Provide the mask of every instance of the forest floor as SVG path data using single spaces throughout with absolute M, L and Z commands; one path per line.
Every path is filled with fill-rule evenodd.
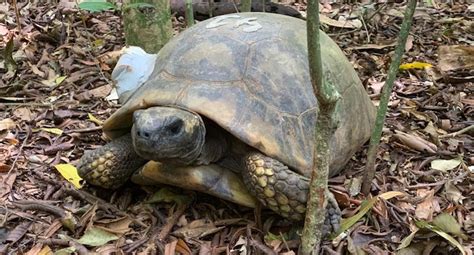
M 101 254 L 252 254 L 295 254 L 299 245 L 300 228 L 267 210 L 262 211 L 257 223 L 254 211 L 199 193 L 164 187 L 141 187 L 130 183 L 114 192 L 87 185 L 78 190 L 55 169 L 58 164 L 75 164 L 84 152 L 105 144 L 100 124 L 120 106 L 106 98 L 112 89 L 111 73 L 119 51 L 124 45 L 120 11 L 92 13 L 81 11 L 66 2 L 53 5 L 20 1 L 18 5 L 19 23 L 13 5 L 0 4 L 0 44 L 3 51 L 0 70 L 0 254 L 88 254 L 94 252 Z M 364 201 L 377 201 L 371 211 L 336 240 L 325 242 L 323 249 L 328 254 L 424 254 L 462 254 L 471 254 L 474 247 L 474 131 L 471 127 L 474 123 L 474 5 L 464 1 L 448 1 L 452 4 L 420 5 L 415 14 L 403 61 L 406 65 L 396 80 L 377 160 L 377 172 L 369 198 L 360 194 L 361 177 L 366 159 L 366 145 L 353 157 L 342 174 L 332 179 L 330 184 L 346 219 L 366 208 Z M 329 3 L 322 5 L 324 29 L 344 51 L 355 68 L 374 103 L 378 103 L 403 16 L 404 4 L 351 4 Z M 390 191 L 402 191 L 404 195 L 385 200 L 370 200 L 376 196 Z M 183 17 L 173 17 L 177 34 L 185 28 Z M 290 2 L 286 3 L 304 13 L 306 5 Z M 175 200 L 178 195 L 185 203 L 155 202 L 161 200 Z

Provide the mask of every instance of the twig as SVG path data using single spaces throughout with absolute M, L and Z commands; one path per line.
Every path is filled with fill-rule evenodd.
M 12 204 L 19 208 L 23 210 L 30 210 L 41 211 L 45 212 L 50 213 L 58 217 L 65 217 L 66 214 L 64 210 L 56 206 L 51 205 L 43 201 L 29 200 L 19 200 L 17 201 L 13 201 Z
M 40 103 L 26 102 L 22 103 L 18 102 L 2 102 L 1 104 L 7 106 L 23 106 L 38 107 L 53 108 L 53 104 L 45 103 Z M 31 99 L 24 99 L 26 101 Z M 33 100 L 32 98 L 31 100 Z
M 417 2 L 416 0 L 410 0 L 406 9 L 397 44 L 394 56 L 392 60 L 380 100 L 380 101 L 375 122 L 375 126 L 371 136 L 367 157 L 366 169 L 364 175 L 362 187 L 362 193 L 368 195 L 370 191 L 372 181 L 375 175 L 375 164 L 377 151 L 380 141 L 386 113 L 387 113 L 388 102 L 393 88 L 394 82 L 398 72 L 402 56 L 404 52 L 407 39 L 412 22 L 413 14 L 414 14 Z
M 125 250 L 124 248 L 124 252 L 128 254 L 132 253 L 133 251 L 137 249 L 142 245 L 147 242 L 149 238 L 148 237 L 144 237 L 140 239 L 136 241 L 135 241 L 129 245 Z
M 13 0 L 12 2 L 15 12 L 17 24 L 18 31 L 20 34 L 22 29 L 21 27 L 20 14 L 17 4 L 17 0 Z
M 468 126 L 458 131 L 448 134 L 444 135 L 440 135 L 439 137 L 440 139 L 447 138 L 452 138 L 454 137 L 470 131 L 473 130 L 474 130 L 474 125 L 469 125 L 471 126 Z
M 181 216 L 182 215 L 184 214 L 186 207 L 187 209 L 188 204 L 178 204 L 176 210 L 168 219 L 158 235 L 158 239 L 159 241 L 163 241 L 168 235 L 173 227 Z
M 257 240 L 253 239 L 250 238 L 249 241 L 250 245 L 254 246 L 255 247 L 263 252 L 268 255 L 277 255 L 277 253 L 270 248 L 266 246 L 266 245 L 261 242 Z
M 446 183 L 446 180 L 443 180 L 438 182 L 432 183 L 425 183 L 413 185 L 408 186 L 407 188 L 410 189 L 416 189 L 428 187 L 438 186 L 442 185 Z
M 97 197 L 87 192 L 80 190 L 78 190 L 71 188 L 64 187 L 63 191 L 67 194 L 75 197 L 88 202 L 88 203 L 93 204 L 97 203 L 98 207 L 103 210 L 109 213 L 113 213 L 117 214 L 124 213 L 122 214 L 120 215 L 126 215 L 124 212 L 119 209 L 114 205 L 109 203 L 104 200 Z
M 26 136 L 23 141 L 15 158 L 7 174 L 7 176 L 8 177 L 4 178 L 4 181 L 8 180 L 9 177 L 14 168 L 19 157 L 22 153 L 24 147 L 31 133 L 31 131 L 28 127 L 27 129 Z
M 76 248 L 77 249 L 76 252 L 80 255 L 90 254 L 87 248 L 81 244 L 75 241 L 71 240 L 67 240 L 50 238 L 49 239 L 37 240 L 41 243 L 46 244 L 44 245 L 55 246 L 57 245 L 62 246 L 72 246 Z
M 68 130 L 64 132 L 65 134 L 78 133 L 84 133 L 97 131 L 102 130 L 102 126 L 98 126 L 94 127 L 81 129 L 78 129 Z

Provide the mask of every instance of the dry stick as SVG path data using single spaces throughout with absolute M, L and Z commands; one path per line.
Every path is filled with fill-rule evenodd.
M 16 155 L 11 167 L 10 168 L 5 179 L 4 178 L 3 183 L 7 181 L 15 167 L 17 161 L 21 154 L 22 154 L 23 150 L 24 147 L 27 141 L 28 140 L 31 133 L 31 130 L 29 129 L 27 129 L 26 137 L 24 139 L 20 147 L 17 155 Z
M 179 219 L 184 213 L 189 204 L 177 204 L 177 208 L 175 212 L 170 216 L 169 216 L 165 225 L 161 227 L 161 231 L 159 233 L 157 237 L 159 241 L 164 241 L 164 240 L 168 235 L 173 227 Z
M 468 126 L 458 131 L 444 135 L 440 135 L 439 137 L 440 139 L 447 138 L 452 138 L 454 137 L 470 131 L 470 130 L 474 130 L 474 125 L 469 125 L 471 126 Z
M 18 33 L 21 33 L 21 29 L 20 14 L 17 4 L 17 0 L 13 0 L 12 2 L 14 7 L 16 18 L 17 25 L 18 31 Z
M 375 123 L 375 126 L 371 136 L 370 143 L 367 155 L 367 163 L 362 186 L 362 192 L 366 195 L 368 195 L 370 191 L 372 181 L 375 175 L 375 163 L 378 146 L 380 142 L 383 127 L 389 99 L 393 86 L 401 61 L 402 56 L 404 52 L 407 39 L 411 25 L 413 16 L 416 6 L 416 0 L 410 0 L 405 11 L 404 18 L 401 26 L 400 33 L 394 55 L 392 60 L 380 100 Z
M 309 0 L 307 10 L 307 36 L 309 67 L 313 90 L 318 102 L 319 110 L 319 114 L 315 130 L 315 148 L 313 152 L 313 166 L 312 170 L 304 229 L 301 241 L 302 245 L 301 254 L 319 254 L 319 247 L 322 237 L 322 226 L 324 222 L 326 214 L 325 201 L 325 195 L 327 191 L 327 183 L 329 168 L 329 139 L 335 128 L 334 121 L 332 117 L 337 102 L 340 98 L 340 94 L 335 89 L 328 81 L 324 80 L 322 65 L 319 24 L 319 1 L 315 0 Z

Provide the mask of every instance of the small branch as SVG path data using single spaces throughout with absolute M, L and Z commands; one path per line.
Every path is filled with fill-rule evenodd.
M 65 134 L 78 133 L 85 133 L 97 131 L 102 130 L 102 126 L 98 126 L 94 127 L 81 129 L 76 129 L 68 130 L 64 132 Z
M 7 177 L 3 180 L 5 181 L 9 178 L 12 172 L 13 171 L 17 161 L 19 157 L 22 153 L 24 147 L 27 141 L 28 140 L 31 133 L 31 131 L 28 127 L 27 130 L 26 136 L 23 141 L 15 158 L 7 174 Z
M 407 39 L 412 22 L 413 14 L 414 14 L 417 2 L 416 0 L 410 0 L 405 11 L 404 18 L 401 26 L 400 33 L 394 55 L 387 75 L 387 79 L 384 86 L 379 105 L 375 122 L 375 126 L 371 136 L 367 158 L 367 162 L 362 187 L 362 193 L 368 195 L 370 191 L 372 181 L 375 175 L 375 164 L 377 151 L 380 141 L 389 99 L 399 68 L 404 51 Z
M 50 204 L 44 201 L 32 200 L 20 200 L 16 201 L 13 201 L 12 204 L 19 208 L 23 210 L 28 210 L 41 211 L 45 212 L 50 213 L 60 218 L 62 224 L 67 228 L 72 231 L 76 229 L 78 222 L 72 213 L 61 208 Z
M 468 126 L 458 131 L 448 134 L 444 135 L 440 135 L 439 138 L 441 139 L 448 138 L 452 138 L 456 136 L 460 135 L 464 133 L 466 133 L 472 130 L 474 130 L 474 125 L 469 125 L 471 126 Z
M 175 212 L 169 217 L 168 218 L 165 225 L 161 227 L 161 231 L 159 233 L 157 237 L 159 241 L 163 241 L 168 235 L 173 227 L 181 216 L 182 215 L 184 214 L 186 207 L 187 209 L 188 204 L 177 204 L 177 208 Z
M 277 255 L 277 253 L 273 250 L 261 242 L 255 239 L 250 238 L 249 241 L 250 245 L 255 247 L 261 251 L 265 254 L 270 255 Z
M 17 25 L 18 31 L 18 33 L 21 33 L 22 28 L 21 27 L 20 14 L 17 4 L 17 0 L 14 0 L 12 1 L 15 12 Z

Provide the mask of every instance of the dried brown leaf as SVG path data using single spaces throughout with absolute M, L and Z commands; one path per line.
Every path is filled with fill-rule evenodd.
M 97 88 L 90 90 L 91 95 L 97 98 L 103 98 L 107 97 L 110 93 L 112 89 L 112 86 L 108 84 L 107 85 L 101 86 Z
M 176 247 L 176 252 L 178 252 L 183 255 L 190 255 L 192 254 L 191 250 L 186 243 L 182 239 L 178 239 L 178 241 Z
M 33 119 L 33 115 L 29 108 L 25 107 L 18 107 L 20 108 L 16 108 L 13 112 L 13 115 L 18 118 L 25 121 L 30 121 Z
M 176 253 L 176 248 L 178 240 L 175 240 L 171 242 L 166 244 L 165 247 L 164 255 L 175 255 Z
M 95 226 L 102 229 L 112 233 L 120 234 L 121 235 L 125 234 L 131 230 L 129 226 L 134 221 L 128 216 L 123 216 L 125 217 L 114 219 L 107 219 L 99 221 L 96 221 L 96 222 Z
M 8 174 L 8 172 L 6 172 L 0 174 L 0 183 L 3 185 L 0 185 L 0 200 L 4 200 L 3 199 L 7 194 L 9 194 L 16 179 L 17 175 L 16 173 L 12 173 Z
M 434 207 L 433 202 L 434 204 L 434 199 L 433 197 L 434 193 L 432 190 L 422 189 L 418 189 L 417 192 L 417 197 L 423 197 L 423 201 L 420 203 L 416 205 L 415 214 L 418 219 L 422 219 L 426 220 L 431 221 L 434 211 Z
M 33 222 L 23 222 L 18 225 L 10 232 L 9 232 L 7 237 L 6 240 L 12 243 L 14 243 L 21 239 L 26 233 L 32 223 Z
M 440 46 L 438 49 L 439 60 L 438 67 L 441 71 L 444 76 L 454 79 L 458 81 L 470 81 L 474 80 L 474 46 L 470 45 L 454 45 L 452 46 Z
M 180 237 L 185 239 L 192 238 L 200 238 L 217 232 L 226 227 L 224 226 L 220 227 L 216 227 L 213 222 L 207 222 L 203 219 L 199 219 L 191 222 L 187 225 L 174 231 L 173 234 Z
M 0 131 L 7 130 L 9 130 L 15 128 L 15 123 L 12 119 L 8 118 L 5 119 L 1 120 L 0 121 Z
M 457 188 L 453 182 L 449 180 L 445 184 L 445 193 L 447 198 L 452 202 L 456 204 L 462 204 L 462 201 L 466 198 L 462 195 L 461 191 Z
M 404 144 L 409 147 L 418 151 L 432 154 L 436 154 L 437 149 L 436 145 L 421 138 L 412 134 L 408 134 L 400 131 L 396 131 L 396 134 L 392 135 L 399 140 Z

